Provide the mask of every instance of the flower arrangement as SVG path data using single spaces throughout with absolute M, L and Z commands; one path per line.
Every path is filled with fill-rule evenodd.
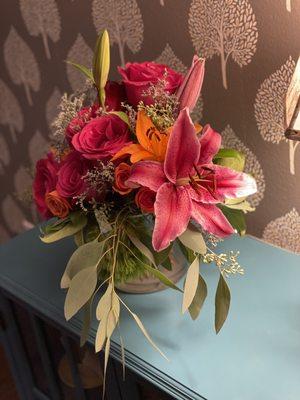
M 95 344 L 96 352 L 105 349 L 107 362 L 111 337 L 118 324 L 121 306 L 125 307 L 152 345 L 156 347 L 138 316 L 131 311 L 118 294 L 118 285 L 137 278 L 154 277 L 166 286 L 179 291 L 183 294 L 182 313 L 189 311 L 193 319 L 197 318 L 206 296 L 207 290 L 205 282 L 199 271 L 200 262 L 215 263 L 220 276 L 216 293 L 215 328 L 218 333 L 226 319 L 231 295 L 226 281 L 229 274 L 242 274 L 243 270 L 238 262 L 236 253 L 218 254 L 214 250 L 218 241 L 236 232 L 242 235 L 245 231 L 244 213 L 253 210 L 245 198 L 257 191 L 254 178 L 242 172 L 245 160 L 243 155 L 236 150 L 221 148 L 221 136 L 209 125 L 202 126 L 193 122 L 190 115 L 199 97 L 204 76 L 204 60 L 195 55 L 190 68 L 185 77 L 166 66 L 152 62 L 130 63 L 118 68 L 121 78 L 120 82 L 108 80 L 110 62 L 108 33 L 104 31 L 99 37 L 96 45 L 92 69 L 73 63 L 87 78 L 87 83 L 82 92 L 62 97 L 59 114 L 54 123 L 53 143 L 47 156 L 37 162 L 33 189 L 35 202 L 42 217 L 51 220 L 43 226 L 41 240 L 48 243 L 73 235 L 78 248 L 70 258 L 61 281 L 61 287 L 68 290 L 65 302 L 65 314 L 67 321 L 83 308 L 85 314 L 81 343 L 85 343 L 88 333 L 92 302 L 97 299 L 96 315 L 99 323 Z M 166 274 L 172 268 L 174 251 L 180 252 L 188 264 L 185 282 L 182 290 Z

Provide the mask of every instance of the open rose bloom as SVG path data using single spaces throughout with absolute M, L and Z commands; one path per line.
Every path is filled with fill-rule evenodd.
M 201 262 L 213 264 L 220 278 L 216 296 L 216 332 L 222 327 L 228 312 L 230 296 L 227 281 L 229 275 L 243 273 L 234 250 L 228 254 L 218 254 L 216 243 L 233 234 L 245 234 L 244 214 L 253 210 L 246 198 L 256 192 L 256 183 L 253 177 L 244 173 L 244 156 L 234 149 L 222 148 L 222 136 L 206 121 L 192 121 L 191 114 L 198 100 L 204 79 L 205 61 L 194 55 L 189 72 L 184 76 L 165 65 L 149 62 L 128 64 L 119 68 L 120 78 L 118 82 L 109 81 L 109 39 L 106 30 L 98 39 L 92 70 L 81 68 L 92 83 L 80 97 L 63 95 L 59 113 L 54 123 L 53 143 L 45 158 L 37 162 L 33 191 L 36 204 L 42 218 L 51 220 L 44 225 L 42 240 L 49 243 L 67 236 L 74 236 L 78 248 L 72 256 L 62 277 L 61 287 L 68 290 L 65 305 L 65 315 L 68 320 L 83 307 L 87 313 L 100 284 L 105 289 L 97 308 L 97 317 L 100 322 L 96 340 L 96 351 L 109 351 L 110 337 L 118 322 L 122 301 L 116 290 L 118 286 L 136 279 L 149 277 L 159 280 L 166 286 L 183 293 L 182 312 L 189 311 L 193 319 L 197 317 L 206 295 L 206 285 L 196 270 Z M 185 259 L 187 276 L 183 287 L 171 278 L 175 259 Z M 181 257 L 174 257 L 174 252 L 180 253 Z

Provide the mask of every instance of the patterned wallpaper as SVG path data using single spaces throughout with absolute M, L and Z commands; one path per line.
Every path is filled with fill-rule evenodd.
M 300 253 L 300 147 L 298 142 L 289 142 L 284 139 L 284 99 L 299 53 L 300 21 L 300 0 L 55 0 L 1 0 L 0 40 L 1 44 L 0 67 L 0 239 L 4 240 L 30 227 L 39 220 L 30 200 L 29 191 L 35 162 L 43 153 L 50 139 L 50 127 L 61 94 L 78 89 L 84 82 L 80 74 L 63 61 L 69 59 L 86 65 L 90 62 L 97 31 L 108 28 L 111 39 L 113 68 L 128 61 L 157 60 L 183 72 L 187 71 L 194 52 L 207 59 L 204 87 L 194 115 L 204 122 L 209 122 L 222 134 L 225 146 L 232 146 L 246 153 L 247 171 L 256 177 L 260 191 L 251 198 L 251 203 L 258 208 L 248 219 L 248 232 L 278 245 Z

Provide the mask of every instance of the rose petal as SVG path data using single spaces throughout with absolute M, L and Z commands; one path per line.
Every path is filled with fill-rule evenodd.
M 221 238 L 228 236 L 234 233 L 234 229 L 221 211 L 217 206 L 210 204 L 203 204 L 192 201 L 192 211 L 191 215 L 194 220 L 201 225 L 204 230 Z
M 212 129 L 210 125 L 206 125 L 203 129 L 201 136 L 199 137 L 199 141 L 201 145 L 200 155 L 199 157 L 198 164 L 202 164 L 211 163 L 213 158 L 215 154 L 219 151 L 221 143 L 221 135 Z
M 131 187 L 136 187 L 137 184 L 143 186 L 147 187 L 155 192 L 166 182 L 166 178 L 164 173 L 162 164 L 158 162 L 154 161 L 142 161 L 137 163 L 132 166 L 130 178 L 126 182 L 127 185 Z
M 152 242 L 153 243 L 153 247 L 156 251 L 160 251 L 169 246 L 170 242 L 184 232 L 189 222 L 191 211 L 191 202 L 186 188 L 182 186 L 180 187 L 174 185 L 170 183 L 164 183 L 157 193 L 156 200 L 154 205 L 155 219 L 155 223 Z
M 190 117 L 188 109 L 186 108 L 181 111 L 177 120 L 174 125 L 169 139 L 164 167 L 165 173 L 168 179 L 175 184 L 177 179 L 188 177 L 197 161 L 199 159 L 200 147 L 199 141 L 196 135 L 194 125 Z

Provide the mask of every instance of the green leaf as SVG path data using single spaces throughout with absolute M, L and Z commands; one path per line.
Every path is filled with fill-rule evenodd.
M 190 264 L 195 260 L 196 256 L 193 250 L 187 248 L 177 237 L 176 242 L 179 246 L 181 251 L 189 264 Z
M 199 275 L 198 280 L 198 284 L 196 292 L 192 302 L 189 307 L 189 312 L 193 320 L 197 319 L 199 315 L 204 302 L 207 296 L 207 286 L 204 280 L 200 274 Z
M 73 235 L 79 231 L 86 225 L 87 221 L 87 219 L 85 215 L 80 212 L 78 213 L 72 213 L 77 215 L 70 216 L 72 215 L 70 214 L 68 222 L 65 224 L 63 226 L 60 230 L 52 232 L 41 237 L 39 238 L 45 243 L 51 243 L 59 240 L 66 237 Z
M 234 199 L 226 199 L 225 202 L 226 207 L 232 209 L 241 210 L 245 213 L 254 211 L 255 209 L 255 208 L 251 206 L 249 202 L 245 200 L 245 198 L 238 198 Z
M 110 114 L 112 114 L 116 115 L 124 122 L 129 126 L 130 126 L 128 115 L 124 112 L 120 111 L 111 111 Z
M 41 231 L 44 235 L 56 232 L 63 228 L 69 221 L 69 218 L 64 218 L 66 219 L 51 220 L 45 225 L 41 227 Z
M 71 281 L 70 286 L 67 294 L 64 307 L 64 311 L 66 320 L 68 320 L 74 316 L 89 300 L 93 294 L 96 288 L 97 282 L 97 267 L 90 267 L 82 270 L 77 273 L 75 277 Z
M 198 284 L 199 268 L 199 259 L 197 256 L 190 266 L 187 272 L 186 278 L 184 286 L 184 290 L 182 308 L 182 313 L 184 313 L 188 309 L 192 302 L 195 296 Z
M 70 64 L 76 68 L 81 72 L 90 80 L 93 82 L 94 82 L 93 74 L 91 70 L 85 66 L 71 61 L 67 61 L 68 64 Z
M 244 154 L 243 154 L 238 151 L 234 149 L 220 149 L 219 151 L 214 158 L 213 161 L 216 164 L 231 168 L 237 171 L 243 171 L 245 164 L 245 158 Z
M 81 230 L 74 234 L 74 239 L 75 243 L 77 246 L 78 247 L 82 246 L 84 243 L 84 233 L 82 228 Z
M 157 278 L 165 285 L 171 288 L 182 292 L 182 290 L 178 287 L 168 278 L 162 272 L 155 268 L 151 267 L 151 266 L 144 263 L 141 265 L 151 274 Z
M 107 30 L 104 30 L 99 36 L 96 45 L 93 62 L 93 75 L 95 84 L 99 91 L 100 103 L 104 109 L 105 107 L 105 86 L 107 82 L 110 66 L 110 49 L 109 36 Z
M 61 280 L 61 288 L 67 288 L 70 286 L 71 280 L 75 277 L 77 273 L 84 269 L 92 267 L 97 267 L 99 261 L 102 255 L 103 251 L 103 243 L 97 241 L 93 241 L 85 244 L 76 249 L 72 255 L 69 260 L 66 268 Z
M 229 288 L 222 274 L 220 274 L 220 276 L 216 293 L 215 300 L 215 327 L 216 333 L 218 333 L 222 327 L 227 317 L 229 310 L 231 297 Z
M 219 207 L 234 229 L 236 229 L 240 236 L 241 236 L 245 235 L 246 231 L 246 224 L 244 212 L 241 210 L 228 208 L 228 207 L 223 205 L 219 205 Z
M 169 257 L 167 258 L 162 262 L 158 264 L 160 265 L 167 270 L 170 271 L 172 270 L 172 265 L 170 260 Z
M 189 225 L 184 233 L 177 238 L 181 241 L 183 245 L 197 253 L 201 254 L 205 254 L 207 250 L 206 248 L 206 244 L 202 235 L 192 224 L 189 224 Z

